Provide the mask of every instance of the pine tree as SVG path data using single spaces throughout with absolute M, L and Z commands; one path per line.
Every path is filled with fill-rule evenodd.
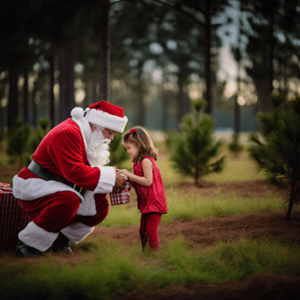
M 289 189 L 288 207 L 286 213 L 285 219 L 289 220 L 294 203 L 299 203 L 300 195 L 300 129 L 300 96 L 288 102 L 285 96 L 279 96 L 271 95 L 270 100 L 275 110 L 270 114 L 259 114 L 258 118 L 261 128 L 261 138 L 256 134 L 252 134 L 249 139 L 252 144 L 249 148 L 250 155 L 266 173 L 269 180 L 274 184 L 283 186 Z
M 117 168 L 121 168 L 123 163 L 128 159 L 128 156 L 126 148 L 123 146 L 122 141 L 122 136 L 120 133 L 116 133 L 113 140 L 111 141 L 110 146 L 110 158 L 109 156 L 110 161 L 109 165 L 112 166 L 116 166 Z
M 173 162 L 173 166 L 177 171 L 183 175 L 194 177 L 195 186 L 199 184 L 199 178 L 212 172 L 218 172 L 222 171 L 224 166 L 225 156 L 218 158 L 220 147 L 224 144 L 220 141 L 214 141 L 213 136 L 213 130 L 214 122 L 212 117 L 208 114 L 199 114 L 206 106 L 206 100 L 201 99 L 191 101 L 196 112 L 197 116 L 191 115 L 186 115 L 180 125 L 181 133 L 172 141 L 173 147 L 173 152 L 171 156 L 171 161 Z M 213 158 L 217 158 L 214 162 L 210 162 Z
M 18 119 L 15 122 L 15 126 L 14 126 L 9 130 L 7 138 L 7 142 L 6 151 L 9 156 L 10 156 L 9 163 L 11 164 L 18 163 L 19 167 L 22 168 L 25 164 L 27 149 L 27 146 L 30 135 L 30 128 L 28 125 L 24 125 L 22 120 Z

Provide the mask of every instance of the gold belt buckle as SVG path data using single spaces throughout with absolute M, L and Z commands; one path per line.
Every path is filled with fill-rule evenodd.
M 80 195 L 81 193 L 83 188 L 81 186 L 78 192 Z M 78 185 L 74 184 L 73 189 L 77 190 L 76 189 L 76 186 Z

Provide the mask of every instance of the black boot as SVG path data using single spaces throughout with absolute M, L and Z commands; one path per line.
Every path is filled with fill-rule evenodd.
M 54 242 L 52 246 L 52 251 L 54 252 L 58 252 L 63 251 L 67 253 L 72 253 L 72 250 L 69 245 L 69 240 L 66 236 L 61 233 L 60 232 L 57 238 Z
M 22 257 L 29 257 L 40 256 L 44 254 L 40 251 L 23 243 L 22 241 L 18 240 L 18 242 L 16 248 L 16 252 L 17 256 Z

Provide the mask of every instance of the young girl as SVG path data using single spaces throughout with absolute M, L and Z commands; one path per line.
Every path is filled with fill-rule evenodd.
M 135 188 L 137 193 L 138 208 L 142 214 L 141 213 L 140 232 L 139 230 L 142 246 L 143 252 L 148 242 L 151 250 L 158 250 L 159 245 L 158 230 L 158 226 L 160 222 L 162 214 L 167 213 L 167 205 L 162 178 L 156 162 L 157 158 L 157 150 L 154 148 L 153 143 L 147 132 L 143 129 L 139 127 L 135 127 L 123 135 L 123 143 L 134 164 L 133 166 L 134 174 L 133 174 L 127 170 L 120 170 L 120 172 L 127 176 L 129 180 Z

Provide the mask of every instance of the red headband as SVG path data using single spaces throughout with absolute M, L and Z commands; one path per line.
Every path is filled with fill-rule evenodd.
M 135 128 L 132 128 L 132 130 L 131 128 L 129 132 L 132 134 L 135 132 Z

